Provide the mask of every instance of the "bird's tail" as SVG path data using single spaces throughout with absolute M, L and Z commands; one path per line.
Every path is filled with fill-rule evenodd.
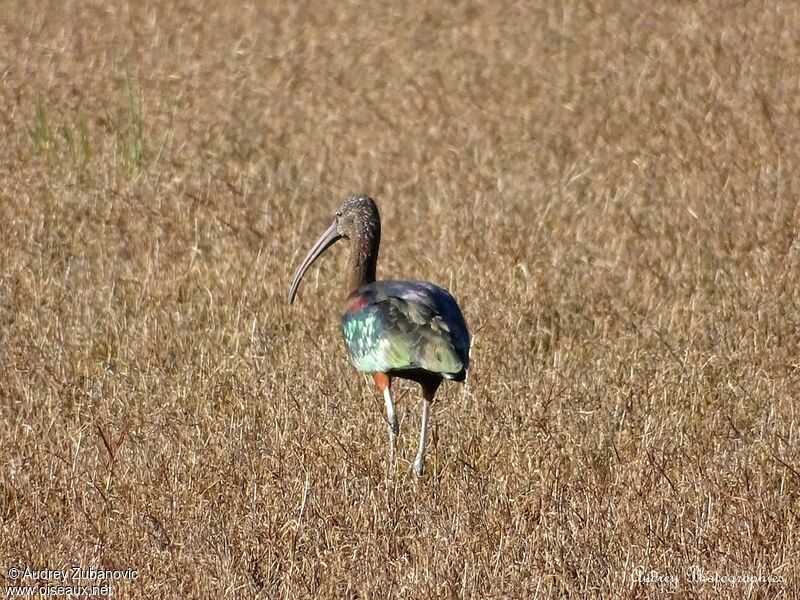
M 461 382 L 465 381 L 467 374 L 467 368 L 462 368 L 459 372 L 455 373 L 447 373 L 443 374 L 444 378 L 452 381 Z

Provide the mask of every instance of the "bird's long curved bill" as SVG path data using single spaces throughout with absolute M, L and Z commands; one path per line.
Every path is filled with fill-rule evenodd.
M 303 276 L 308 269 L 321 254 L 341 237 L 338 232 L 336 220 L 334 221 L 321 237 L 317 240 L 300 265 L 295 273 L 288 296 L 288 302 L 291 304 L 295 298 L 298 287 Z

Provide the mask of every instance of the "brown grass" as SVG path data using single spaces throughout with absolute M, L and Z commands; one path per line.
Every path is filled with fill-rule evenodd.
M 793 2 L 568 2 L 543 5 L 292 3 L 97 2 L 2 2 L 0 14 L 0 550 L 4 568 L 76 565 L 138 570 L 139 580 L 114 586 L 121 597 L 661 597 L 670 585 L 636 582 L 636 568 L 681 575 L 680 596 L 792 597 L 800 593 L 800 208 L 800 6 Z M 295 306 L 284 303 L 292 271 L 346 191 L 368 191 L 378 200 L 385 224 L 379 277 L 430 279 L 453 290 L 475 335 L 469 386 L 445 386 L 435 407 L 427 476 L 419 482 L 409 474 L 418 429 L 419 391 L 403 386 L 398 402 L 401 431 L 397 474 L 388 477 L 382 398 L 348 363 L 339 330 L 345 248 L 335 247 L 309 275 Z M 783 584 L 690 584 L 682 574 L 694 564 L 709 574 L 781 576 Z

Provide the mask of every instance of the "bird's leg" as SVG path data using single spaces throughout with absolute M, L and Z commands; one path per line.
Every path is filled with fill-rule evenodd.
M 397 419 L 391 394 L 391 379 L 387 374 L 381 373 L 374 373 L 373 377 L 379 389 L 383 392 L 386 407 L 387 419 L 389 429 L 390 461 L 393 465 L 396 451 L 396 439 L 399 432 L 399 424 Z
M 428 424 L 430 406 L 440 382 L 422 384 L 423 392 L 423 403 L 421 419 L 420 441 L 417 455 L 413 465 L 413 470 L 416 475 L 421 477 L 424 472 L 424 467 L 426 444 L 426 435 Z
M 420 477 L 424 474 L 424 463 L 426 444 L 426 432 L 428 423 L 430 402 L 428 399 L 424 399 L 423 403 L 421 421 L 421 426 L 419 447 L 417 455 L 413 465 L 413 470 L 416 475 Z
M 399 425 L 394 410 L 391 394 L 390 387 L 387 386 L 384 390 L 384 397 L 386 405 L 388 426 L 389 428 L 389 449 L 390 469 L 393 468 L 396 452 L 396 442 L 399 431 Z

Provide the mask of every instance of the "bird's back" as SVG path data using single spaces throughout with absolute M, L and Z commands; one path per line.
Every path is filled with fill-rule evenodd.
M 361 371 L 391 373 L 402 377 L 404 372 L 426 372 L 459 381 L 463 380 L 469 367 L 469 355 L 470 337 L 462 312 L 454 299 L 446 290 L 428 282 L 412 281 L 387 281 L 383 280 L 364 285 L 348 298 L 342 321 L 344 337 L 352 361 Z

